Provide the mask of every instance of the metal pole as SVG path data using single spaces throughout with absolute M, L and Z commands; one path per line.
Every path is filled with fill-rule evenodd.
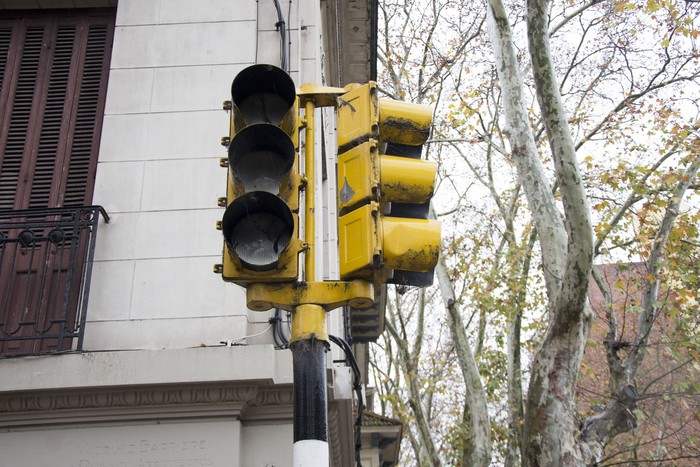
M 311 100 L 305 101 L 305 118 L 306 122 L 305 131 L 305 172 L 306 176 L 305 203 L 305 240 L 308 246 L 305 256 L 305 278 L 306 282 L 312 282 L 316 280 L 315 275 L 315 146 L 315 114 L 315 103 Z
M 326 312 L 322 306 L 313 304 L 303 304 L 296 307 L 292 315 L 292 332 L 290 347 L 293 357 L 294 425 L 293 467 L 329 467 L 326 372 L 326 354 L 329 340 L 326 325 Z M 315 137 L 314 119 L 315 103 L 308 99 L 305 103 L 305 171 L 307 180 L 305 194 L 305 240 L 308 246 L 305 255 L 305 282 L 313 282 L 315 278 L 315 155 L 314 151 Z
M 293 358 L 294 386 L 294 432 L 293 467 L 328 467 L 329 463 L 326 374 L 326 352 L 328 345 L 326 336 L 317 336 L 313 333 L 305 339 L 300 336 L 290 344 Z M 294 330 L 295 321 L 306 321 L 295 328 L 307 328 L 306 334 L 318 326 L 323 325 L 325 330 L 325 310 L 319 305 L 300 305 L 295 311 L 292 325 Z

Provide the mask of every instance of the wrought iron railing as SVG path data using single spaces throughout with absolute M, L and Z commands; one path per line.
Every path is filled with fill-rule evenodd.
M 89 206 L 5 211 L 0 211 L 0 356 L 32 354 L 82 349 L 85 319 L 99 215 L 108 222 L 110 218 L 101 206 Z

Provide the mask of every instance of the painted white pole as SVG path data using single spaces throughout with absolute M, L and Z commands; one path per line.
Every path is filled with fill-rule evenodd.
M 294 443 L 293 448 L 293 467 L 329 467 L 329 447 L 327 442 L 318 440 L 301 440 Z

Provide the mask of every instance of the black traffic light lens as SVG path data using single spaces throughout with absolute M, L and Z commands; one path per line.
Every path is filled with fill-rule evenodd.
M 232 84 L 232 101 L 248 125 L 259 123 L 269 123 L 275 125 L 280 125 L 285 116 L 294 105 L 296 98 L 296 90 L 290 75 L 273 65 L 252 65 L 238 73 Z
M 245 128 L 236 134 L 229 146 L 229 169 L 236 183 L 242 183 L 244 192 L 263 191 L 278 195 L 280 191 L 280 185 L 284 176 L 291 170 L 294 164 L 296 155 L 294 145 L 289 136 L 281 128 L 268 124 L 257 124 Z
M 238 257 L 244 266 L 253 270 L 263 271 L 275 268 L 280 257 L 292 238 L 294 231 L 294 222 L 292 213 L 283 201 L 270 193 L 257 191 L 245 194 L 232 202 L 225 211 L 222 222 L 222 230 L 229 251 Z

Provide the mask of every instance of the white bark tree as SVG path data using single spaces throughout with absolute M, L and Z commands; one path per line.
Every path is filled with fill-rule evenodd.
M 420 465 L 488 465 L 493 462 L 515 465 L 587 465 L 602 461 L 611 439 L 635 427 L 634 411 L 639 397 L 637 377 L 659 309 L 656 298 L 663 271 L 662 259 L 683 199 L 697 183 L 697 126 L 667 132 L 664 121 L 683 122 L 674 95 L 664 104 L 659 93 L 689 83 L 697 85 L 699 73 L 692 21 L 698 15 L 691 5 L 679 12 L 664 3 L 669 15 L 650 23 L 663 38 L 659 62 L 650 60 L 652 47 L 633 35 L 658 5 L 610 4 L 594 0 L 575 5 L 547 0 L 529 0 L 526 9 L 497 0 L 482 5 L 448 0 L 381 2 L 385 35 L 379 56 L 386 78 L 380 84 L 388 97 L 433 104 L 439 109 L 428 155 L 447 167 L 440 178 L 440 190 L 452 207 L 437 209 L 437 215 L 453 228 L 436 272 L 443 323 L 430 329 L 438 308 L 432 291 L 414 300 L 398 300 L 390 315 L 383 356 L 376 365 L 377 384 L 385 409 L 405 420 L 414 460 Z M 595 255 L 604 255 L 607 248 L 627 249 L 638 240 L 620 241 L 644 195 L 637 186 L 621 198 L 622 188 L 610 184 L 612 168 L 596 182 L 581 172 L 578 161 L 591 144 L 600 149 L 604 140 L 614 147 L 607 152 L 629 148 L 642 155 L 652 154 L 652 147 L 633 143 L 629 134 L 657 131 L 651 138 L 678 143 L 656 162 L 636 169 L 651 181 L 671 159 L 683 164 L 677 182 L 664 187 L 667 200 L 651 246 L 643 254 L 650 274 L 633 352 L 619 353 L 619 334 L 613 314 L 607 315 L 608 334 L 604 341 L 611 375 L 609 400 L 603 412 L 586 417 L 577 408 L 577 382 L 593 316 L 586 300 Z M 607 182 L 610 200 L 590 208 L 587 193 Z M 700 94 L 695 86 L 684 97 L 697 111 Z M 596 212 L 595 235 L 591 213 Z M 539 283 L 545 302 L 540 302 Z M 529 382 L 524 396 L 523 381 Z

